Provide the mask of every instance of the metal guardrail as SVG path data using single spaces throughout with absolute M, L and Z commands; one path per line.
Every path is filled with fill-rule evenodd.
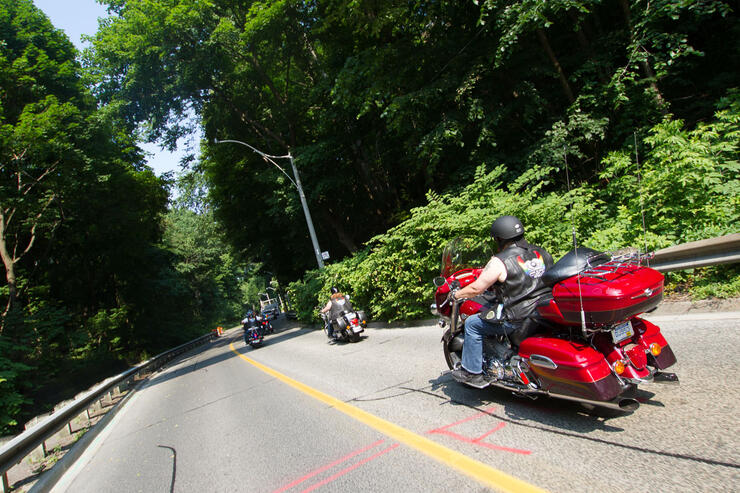
M 21 461 L 35 449 L 43 445 L 46 440 L 55 434 L 115 387 L 133 378 L 143 372 L 160 367 L 174 357 L 191 348 L 209 341 L 217 335 L 212 332 L 162 353 L 118 375 L 106 380 L 86 394 L 14 438 L 0 449 L 0 475 L 2 475 L 1 491 L 5 492 L 9 491 L 7 471 Z
M 682 244 L 656 251 L 654 258 L 650 263 L 650 267 L 662 272 L 690 269 L 702 267 L 736 262 L 740 261 L 740 232 L 715 238 Z

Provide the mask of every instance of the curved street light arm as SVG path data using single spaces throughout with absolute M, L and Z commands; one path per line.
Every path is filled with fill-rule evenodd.
M 286 176 L 297 189 L 305 215 L 310 236 L 319 269 L 323 269 L 324 265 L 321 252 L 316 235 L 305 195 L 302 188 L 300 178 L 295 163 L 291 154 L 280 156 L 273 156 L 262 152 L 250 145 L 241 141 L 232 139 L 222 140 L 214 139 L 214 144 L 225 143 L 235 143 L 243 145 L 247 147 L 273 164 Z M 291 164 L 295 180 L 294 180 L 272 159 L 282 159 L 285 158 L 289 159 Z
M 249 148 L 253 151 L 261 156 L 264 160 L 269 162 L 276 166 L 289 180 L 297 189 L 298 187 L 295 181 L 287 173 L 281 166 L 276 163 L 273 159 L 292 159 L 292 156 L 290 154 L 282 156 L 275 156 L 264 153 L 244 142 L 236 140 L 229 139 L 223 140 L 214 139 L 214 143 L 218 144 L 223 143 L 237 143 L 245 146 Z

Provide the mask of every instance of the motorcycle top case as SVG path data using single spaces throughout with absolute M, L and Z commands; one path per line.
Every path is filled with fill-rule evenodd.
M 611 269 L 594 268 L 579 275 L 570 277 L 555 284 L 552 292 L 555 304 L 567 323 L 581 324 L 581 305 L 585 313 L 586 322 L 593 324 L 615 324 L 650 310 L 657 306 L 663 298 L 664 279 L 661 273 L 653 269 L 637 265 L 624 265 Z

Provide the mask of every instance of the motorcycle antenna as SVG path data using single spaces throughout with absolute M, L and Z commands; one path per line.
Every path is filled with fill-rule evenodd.
M 642 189 L 641 182 L 641 171 L 638 150 L 638 143 L 637 139 L 636 132 L 633 132 L 635 157 L 637 168 L 638 190 L 640 200 L 641 216 L 643 231 L 644 251 L 647 255 L 647 238 L 644 205 Z M 646 258 L 647 265 L 649 268 L 649 258 Z
M 582 292 L 580 278 L 580 271 L 577 272 L 577 280 L 579 299 L 582 333 L 586 336 L 586 329 L 585 312 L 582 297 Z M 575 209 L 573 204 L 571 202 L 571 218 L 572 234 L 576 266 L 578 264 L 578 247 L 575 220 Z M 568 164 L 567 159 L 567 148 L 564 147 L 564 152 L 563 156 L 564 160 L 568 193 L 570 196 L 571 189 Z M 586 259 L 587 263 L 588 259 Z

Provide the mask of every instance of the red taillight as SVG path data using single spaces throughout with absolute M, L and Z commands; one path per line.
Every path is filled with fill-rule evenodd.
M 353 319 L 352 322 L 353 325 L 358 325 L 358 321 L 357 319 Z
M 642 347 L 635 345 L 631 345 L 626 347 L 626 353 L 630 361 L 635 368 L 642 369 L 646 367 L 647 362 L 647 358 L 644 350 Z

